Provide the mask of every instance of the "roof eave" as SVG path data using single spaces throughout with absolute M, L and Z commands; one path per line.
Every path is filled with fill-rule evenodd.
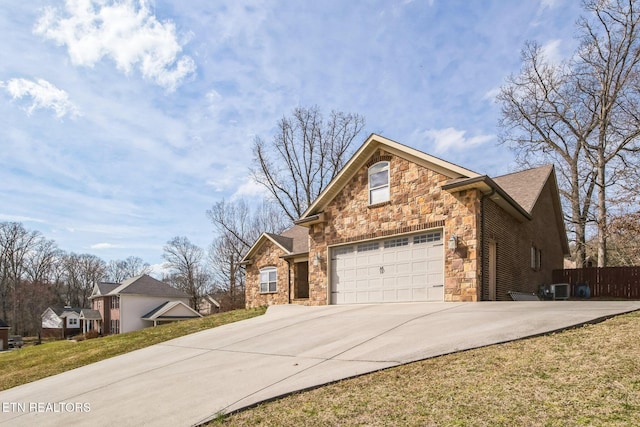
M 522 222 L 532 219 L 532 216 L 510 196 L 496 183 L 488 176 L 484 175 L 457 182 L 443 185 L 441 189 L 448 191 L 453 191 L 457 192 L 469 189 L 476 189 L 480 191 L 489 198 L 519 221 Z
M 296 226 L 297 225 L 305 227 L 309 227 L 314 224 L 323 223 L 325 222 L 325 216 L 324 212 L 320 212 L 320 213 L 304 218 L 299 219 L 293 222 Z
M 306 252 L 301 252 L 288 254 L 280 257 L 282 259 L 289 260 L 287 259 L 302 258 L 306 257 L 308 258 L 309 253 L 308 251 Z
M 290 254 L 291 252 L 274 239 L 267 233 L 263 232 L 240 262 L 241 265 L 247 265 L 252 263 L 251 258 L 253 255 L 263 243 L 265 238 L 273 243 L 285 252 L 285 254 Z

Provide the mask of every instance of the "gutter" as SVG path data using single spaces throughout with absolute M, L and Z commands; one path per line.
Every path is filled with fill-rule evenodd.
M 304 218 L 299 219 L 295 221 L 294 222 L 295 225 L 299 225 L 301 226 L 308 227 L 314 224 L 321 223 L 325 222 L 324 213 L 325 212 L 321 212 L 321 213 Z
M 459 180 L 442 185 L 441 189 L 448 191 L 460 191 L 468 189 L 478 189 L 485 195 L 491 198 L 500 206 L 519 220 L 525 219 L 530 221 L 533 217 L 496 183 L 485 175 L 474 178 Z

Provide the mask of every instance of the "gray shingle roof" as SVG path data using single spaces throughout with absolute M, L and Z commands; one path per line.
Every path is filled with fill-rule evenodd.
M 106 295 L 113 291 L 115 289 L 121 284 L 117 283 L 105 282 L 101 282 L 97 284 L 98 289 L 101 295 Z
M 163 303 L 149 312 L 140 317 L 143 319 L 148 318 L 149 318 L 165 307 L 166 305 L 170 303 L 170 301 L 167 301 Z
M 75 307 L 50 307 L 55 313 L 55 314 L 59 316 L 63 314 L 65 312 L 75 312 L 79 314 L 82 309 L 83 308 Z
M 293 247 L 293 239 L 281 235 L 270 233 L 264 233 L 270 238 L 276 242 L 281 246 L 288 252 L 292 252 L 291 251 Z
M 294 225 L 294 226 L 288 229 L 281 233 L 281 236 L 292 239 L 292 243 L 290 251 L 293 254 L 309 253 L 309 229 L 298 225 Z
M 129 294 L 153 296 L 158 296 L 178 298 L 184 298 L 189 296 L 187 294 L 165 283 L 145 274 L 128 279 L 123 282 L 109 293 L 110 295 Z
M 100 320 L 103 318 L 98 310 L 88 309 L 82 309 L 80 313 L 81 318 L 88 320 Z
M 178 319 L 188 319 L 202 317 L 201 315 L 182 302 L 180 301 L 166 301 L 160 305 L 144 315 L 140 317 L 145 320 L 155 320 Z M 183 306 L 187 308 L 187 309 L 194 314 L 186 315 L 166 315 L 167 312 L 171 312 L 174 308 L 179 306 Z M 166 312 L 163 312 L 164 309 Z
M 525 209 L 530 215 L 542 191 L 553 169 L 552 164 L 509 174 L 494 178 L 492 179 L 524 209 Z

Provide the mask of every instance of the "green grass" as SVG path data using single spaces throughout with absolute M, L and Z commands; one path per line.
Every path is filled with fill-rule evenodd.
M 418 362 L 339 382 L 305 392 L 298 393 L 234 414 L 218 417 L 210 425 L 259 426 L 302 425 L 309 426 L 614 426 L 640 425 L 640 312 L 609 319 L 604 322 L 558 333 L 449 355 Z
M 264 314 L 265 309 L 249 309 L 247 310 L 237 310 L 213 315 L 198 319 L 172 323 L 127 333 L 76 342 L 67 340 L 49 342 L 35 346 L 27 346 L 19 350 L 0 353 L 0 391 L 63 372 L 108 358 L 146 347 L 178 337 Z

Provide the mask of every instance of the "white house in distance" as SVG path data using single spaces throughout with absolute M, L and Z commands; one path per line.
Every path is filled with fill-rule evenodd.
M 79 334 L 83 331 L 82 325 L 82 321 L 80 318 L 81 308 L 66 306 L 64 307 L 48 307 L 41 316 L 42 320 L 41 324 L 42 328 L 42 336 L 47 337 L 64 338 Z
M 189 296 L 183 292 L 147 275 L 141 275 L 126 280 L 121 283 L 100 283 L 95 285 L 91 296 L 92 306 L 90 310 L 85 309 L 82 313 L 84 319 L 85 332 L 95 330 L 104 335 L 128 332 L 159 324 L 201 317 L 203 317 L 189 306 Z

